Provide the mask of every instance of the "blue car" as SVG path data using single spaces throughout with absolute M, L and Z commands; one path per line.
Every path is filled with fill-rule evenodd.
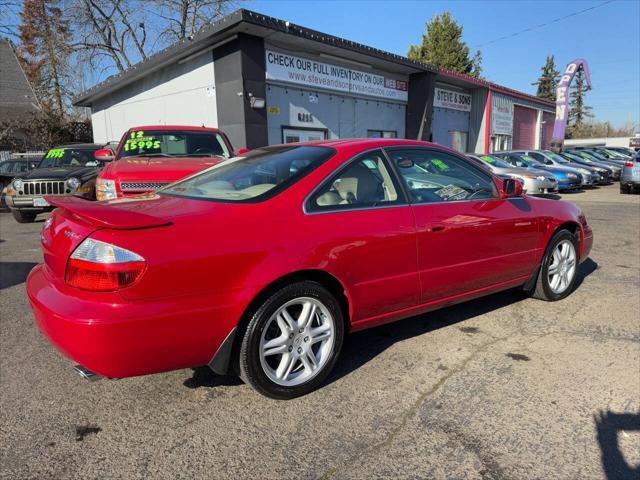
M 513 152 L 526 155 L 533 158 L 535 160 L 548 166 L 553 166 L 573 169 L 582 176 L 582 187 L 590 187 L 600 182 L 600 176 L 593 168 L 577 163 L 570 161 L 551 151 L 547 150 L 518 150 Z
M 555 166 L 549 166 L 537 161 L 528 155 L 516 152 L 496 152 L 492 154 L 502 158 L 511 164 L 517 167 L 531 168 L 536 169 L 545 170 L 551 173 L 556 179 L 558 183 L 558 191 L 577 190 L 581 189 L 583 182 L 582 175 L 574 169 L 570 168 Z

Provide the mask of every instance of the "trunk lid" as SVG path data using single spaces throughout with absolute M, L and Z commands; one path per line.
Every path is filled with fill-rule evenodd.
M 154 216 L 141 211 L 140 205 L 143 203 L 134 198 L 123 201 L 115 201 L 111 203 L 94 202 L 75 197 L 46 197 L 51 204 L 59 207 L 45 223 L 42 230 L 41 239 L 45 263 L 55 277 L 64 278 L 68 258 L 83 240 L 99 229 L 125 230 L 149 228 L 170 225 L 171 221 L 166 217 L 159 215 Z

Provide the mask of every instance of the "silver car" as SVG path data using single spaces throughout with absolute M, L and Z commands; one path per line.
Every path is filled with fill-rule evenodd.
M 529 194 L 546 194 L 558 191 L 558 184 L 555 177 L 547 171 L 531 168 L 515 167 L 501 158 L 488 154 L 482 155 L 466 155 L 472 160 L 486 168 L 497 175 L 511 177 L 520 181 L 523 185 L 523 191 Z
M 640 151 L 638 151 L 633 158 L 625 162 L 625 164 L 620 179 L 620 193 L 631 193 L 635 190 L 640 192 Z

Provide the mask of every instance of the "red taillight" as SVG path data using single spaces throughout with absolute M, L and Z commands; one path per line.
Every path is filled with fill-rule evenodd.
M 114 245 L 90 238 L 86 238 L 75 250 L 70 257 L 67 266 L 65 279 L 68 284 L 77 288 L 94 291 L 115 291 L 133 284 L 143 273 L 146 263 L 142 257 L 135 253 Z
M 114 291 L 133 284 L 140 276 L 144 270 L 145 266 L 145 262 L 135 262 L 108 264 L 89 262 L 71 258 L 68 263 L 66 273 L 66 282 L 70 285 L 81 289 L 95 291 Z
M 634 165 L 632 161 L 626 161 L 624 165 L 627 167 L 633 167 Z

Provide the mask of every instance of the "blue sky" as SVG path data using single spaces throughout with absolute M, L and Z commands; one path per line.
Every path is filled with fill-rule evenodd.
M 375 0 L 349 1 L 327 0 L 249 0 L 241 2 L 240 6 L 311 28 L 405 56 L 410 43 L 419 43 L 426 22 L 438 13 L 448 10 L 464 28 L 464 39 L 473 51 L 480 46 L 483 56 L 483 76 L 491 81 L 535 95 L 535 87 L 530 84 L 536 80 L 548 54 L 554 54 L 560 71 L 573 58 L 585 58 L 590 64 L 593 90 L 587 94 L 587 104 L 593 107 L 597 120 L 608 120 L 620 127 L 630 119 L 637 126 L 640 121 L 640 0 L 619 0 L 603 5 L 606 0 L 588 1 L 433 1 Z M 524 30 L 597 5 L 596 9 L 526 32 Z M 517 32 L 523 32 L 516 36 L 483 46 L 487 42 Z

